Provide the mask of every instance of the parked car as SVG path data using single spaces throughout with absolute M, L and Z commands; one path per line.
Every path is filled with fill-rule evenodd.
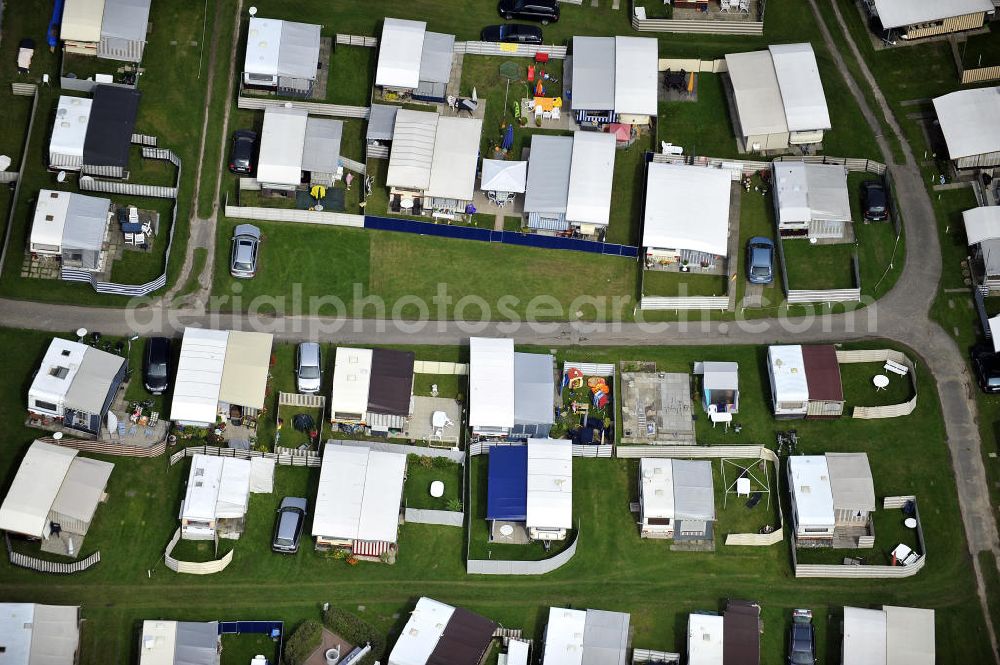
M 1000 393 L 1000 357 L 993 349 L 991 345 L 980 345 L 973 346 L 971 353 L 971 359 L 975 375 L 981 389 L 987 393 Z
M 290 497 L 284 497 L 278 510 L 272 541 L 272 551 L 287 554 L 295 554 L 298 550 L 299 542 L 305 519 L 307 508 L 307 502 L 306 498 Z
M 815 629 L 812 622 L 813 614 L 811 610 L 805 609 L 794 609 L 792 615 L 792 623 L 789 636 L 788 665 L 816 665 Z
M 769 238 L 757 236 L 750 239 L 747 245 L 747 258 L 746 262 L 747 278 L 751 284 L 770 284 L 774 278 L 774 242 Z
M 255 159 L 258 137 L 257 133 L 249 130 L 238 130 L 233 133 L 229 162 L 229 171 L 235 174 L 252 174 L 255 169 Z
M 164 337 L 150 337 L 146 342 L 143 360 L 143 379 L 145 390 L 154 395 L 161 395 L 169 388 L 170 376 L 171 345 L 169 339 Z
M 886 221 L 889 217 L 887 192 L 883 184 L 878 181 L 869 180 L 861 183 L 861 200 L 864 220 L 869 221 Z
M 300 343 L 297 348 L 295 369 L 297 388 L 297 392 L 312 394 L 319 392 L 321 385 L 322 376 L 321 353 L 320 344 L 313 342 Z
M 481 32 L 481 41 L 488 42 L 497 42 L 527 44 L 542 44 L 543 40 L 542 30 L 536 26 L 516 24 L 487 25 Z
M 498 13 L 506 20 L 516 19 L 537 21 L 545 25 L 559 20 L 560 12 L 557 0 L 500 0 L 498 4 Z
M 238 278 L 251 278 L 255 276 L 257 269 L 259 248 L 261 233 L 258 227 L 248 224 L 239 224 L 234 230 L 232 239 L 231 262 L 231 276 Z

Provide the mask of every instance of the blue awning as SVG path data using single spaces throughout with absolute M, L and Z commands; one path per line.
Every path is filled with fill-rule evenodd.
M 487 519 L 493 520 L 524 521 L 526 517 L 527 489 L 527 446 L 494 446 L 490 448 L 489 459 Z

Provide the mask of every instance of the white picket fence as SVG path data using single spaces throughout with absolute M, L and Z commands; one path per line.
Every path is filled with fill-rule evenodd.
M 860 302 L 861 298 L 861 288 L 846 288 L 844 289 L 808 290 L 798 289 L 789 289 L 786 295 L 786 301 L 790 304 L 818 304 L 840 302 Z
M 422 509 L 406 507 L 404 513 L 404 521 L 410 523 L 460 527 L 464 527 L 464 513 L 459 511 L 438 510 L 430 509 Z
M 238 206 L 229 205 L 227 201 L 225 208 L 225 216 L 233 218 L 266 221 L 302 223 L 325 226 L 339 226 L 357 228 L 364 228 L 364 216 L 342 213 L 281 208 Z
M 558 569 L 570 561 L 576 552 L 580 536 L 578 530 L 574 540 L 566 549 L 547 559 L 531 561 L 520 561 L 491 559 L 486 560 L 468 559 L 467 564 L 467 574 L 498 575 L 543 575 Z
M 514 57 L 525 57 L 534 58 L 537 53 L 547 53 L 551 59 L 566 59 L 568 47 L 553 45 L 537 45 L 502 43 L 473 41 L 455 42 L 453 53 L 467 55 L 501 56 Z
M 263 110 L 269 107 L 283 107 L 290 102 L 296 108 L 304 109 L 310 114 L 314 115 L 331 117 L 367 119 L 369 114 L 369 108 L 349 105 L 338 105 L 315 102 L 299 101 L 289 102 L 272 98 L 238 96 L 238 108 L 248 110 Z
M 657 296 L 641 296 L 639 303 L 639 309 L 653 311 L 690 310 L 718 310 L 723 311 L 727 309 L 729 304 L 729 296 L 687 296 L 679 297 Z

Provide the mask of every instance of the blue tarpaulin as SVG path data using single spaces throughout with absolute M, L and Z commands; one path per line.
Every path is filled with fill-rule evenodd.
M 494 446 L 490 448 L 489 457 L 487 520 L 525 521 L 526 517 L 527 489 L 527 446 Z

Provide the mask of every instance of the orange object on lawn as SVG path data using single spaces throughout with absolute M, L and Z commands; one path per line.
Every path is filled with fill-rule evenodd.
M 535 66 L 530 64 L 527 68 L 527 82 L 533 82 L 535 78 Z
M 689 78 L 687 87 L 687 91 L 689 94 L 693 92 L 694 88 L 695 80 L 695 75 L 693 72 L 689 74 Z

